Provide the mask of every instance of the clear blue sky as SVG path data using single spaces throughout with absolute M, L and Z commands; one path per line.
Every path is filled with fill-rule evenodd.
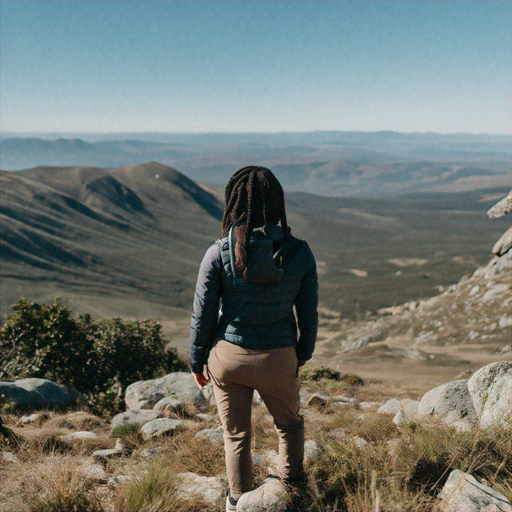
M 245 132 L 249 131 L 378 130 L 492 133 L 511 133 L 511 1 L 501 0 L 229 0 L 186 0 L 172 1 L 150 0 L 1 0 L 0 118 L 2 131 L 33 132 Z

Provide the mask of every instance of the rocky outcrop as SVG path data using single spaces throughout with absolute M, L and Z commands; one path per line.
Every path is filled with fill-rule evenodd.
M 167 398 L 174 400 L 172 403 L 173 407 L 183 407 L 187 404 L 192 404 L 200 410 L 205 411 L 209 405 L 209 401 L 203 391 L 199 389 L 191 373 L 177 372 L 166 375 L 162 378 L 136 382 L 127 387 L 125 395 L 125 399 L 126 405 L 128 410 L 151 409 L 156 407 L 160 410 L 165 407 L 164 402 L 161 400 Z
M 512 507 L 507 498 L 490 487 L 479 482 L 471 475 L 458 470 L 453 470 L 450 474 L 447 481 L 439 495 L 441 512 L 512 512 Z
M 490 218 L 499 218 L 503 216 L 512 212 L 512 190 L 506 197 L 502 199 L 491 208 L 487 213 Z
M 79 396 L 78 392 L 72 389 L 57 384 L 51 380 L 36 378 L 28 378 L 10 382 L 0 382 L 0 396 L 3 402 L 10 402 L 19 407 L 33 407 L 38 408 L 43 407 L 68 406 L 74 404 Z
M 510 428 L 511 424 L 512 394 L 512 363 L 509 361 L 499 361 L 488 365 L 477 371 L 468 381 L 468 388 L 476 413 L 479 418 L 480 426 L 484 428 L 496 425 L 506 428 Z

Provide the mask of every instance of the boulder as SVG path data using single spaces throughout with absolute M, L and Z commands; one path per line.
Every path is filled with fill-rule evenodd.
M 280 479 L 274 478 L 268 478 L 261 486 L 252 491 L 245 493 L 239 498 L 236 508 L 237 512 L 281 512 L 286 511 L 290 502 L 290 497 L 284 484 Z
M 216 445 L 222 445 L 224 441 L 223 434 L 223 427 L 219 427 L 214 429 L 207 429 L 201 430 L 196 433 L 194 437 L 197 439 L 207 439 L 211 444 Z
M 183 421 L 174 419 L 164 418 L 159 418 L 148 422 L 141 427 L 141 431 L 142 435 L 145 440 L 152 438 L 161 436 L 166 435 L 170 435 L 174 433 L 183 427 Z
M 160 401 L 164 398 L 171 398 L 183 404 L 188 403 L 195 405 L 199 409 L 205 412 L 209 404 L 204 392 L 198 388 L 192 374 L 183 372 L 176 372 L 167 375 L 162 378 L 136 382 L 127 387 L 125 395 L 125 399 L 126 405 L 128 410 L 139 409 L 151 409 Z
M 479 482 L 471 475 L 458 470 L 454 470 L 450 474 L 447 481 L 439 495 L 441 512 L 512 512 L 512 508 L 511 504 L 506 497 L 491 488 Z
M 456 428 L 463 429 L 469 426 L 474 426 L 477 422 L 477 416 L 469 393 L 467 380 L 457 380 L 439 386 L 427 392 L 421 400 L 418 409 L 418 417 L 422 417 L 435 415 L 445 423 L 455 426 Z
M 137 425 L 141 426 L 159 417 L 160 413 L 158 411 L 146 410 L 131 410 L 116 415 L 112 418 L 111 423 L 111 429 L 113 430 L 120 426 Z
M 190 472 L 185 473 L 180 473 L 175 476 L 174 484 L 176 488 L 178 497 L 188 500 L 193 496 L 200 499 L 208 504 L 215 505 L 225 498 L 227 491 L 227 481 L 221 477 L 212 477 L 200 476 Z
M 38 407 L 69 406 L 76 402 L 80 394 L 72 389 L 57 384 L 51 380 L 36 378 L 27 378 L 11 382 L 0 382 L 0 395 L 2 402 L 7 401 L 12 402 L 16 405 L 22 407 Z
M 510 213 L 511 213 L 512 209 L 512 190 L 506 197 L 502 199 L 497 203 L 490 209 L 488 210 L 487 215 L 491 218 L 498 218 Z
M 413 400 L 401 400 L 401 404 L 399 409 L 394 418 L 393 417 L 393 422 L 397 425 L 408 423 L 416 419 L 420 402 Z
M 512 401 L 512 362 L 508 361 L 499 361 L 490 364 L 477 371 L 468 381 L 468 387 L 471 399 L 482 428 L 486 428 L 490 426 L 497 425 L 510 429 Z

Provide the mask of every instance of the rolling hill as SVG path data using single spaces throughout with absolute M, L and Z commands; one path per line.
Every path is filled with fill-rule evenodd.
M 50 301 L 57 295 L 71 302 L 76 311 L 87 311 L 99 316 L 149 317 L 170 322 L 185 336 L 198 266 L 207 247 L 219 235 L 222 210 L 222 187 L 198 184 L 173 168 L 154 162 L 108 169 L 89 167 L 41 167 L 19 172 L 1 171 L 2 228 L 1 305 L 3 316 L 21 293 L 31 300 Z M 451 194 L 434 194 L 394 199 L 339 198 L 287 192 L 289 220 L 296 235 L 309 241 L 317 257 L 321 288 L 321 304 L 327 314 L 329 310 L 356 318 L 370 311 L 438 293 L 438 288 L 454 282 L 487 260 L 490 247 L 503 230 L 503 222 L 486 219 L 485 211 L 505 190 Z

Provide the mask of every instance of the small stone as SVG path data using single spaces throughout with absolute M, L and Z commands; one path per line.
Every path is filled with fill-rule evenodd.
M 103 468 L 100 464 L 87 464 L 79 467 L 79 471 L 82 476 L 88 480 L 99 482 L 105 482 L 107 479 L 107 475 Z
M 200 476 L 189 472 L 175 475 L 175 479 L 174 483 L 177 490 L 177 496 L 189 500 L 192 496 L 196 496 L 207 503 L 215 505 L 225 498 L 227 489 L 227 482 L 224 478 L 218 477 L 212 477 Z
M 477 285 L 476 285 L 472 287 L 469 293 L 469 296 L 473 296 L 477 294 L 480 289 L 481 288 Z
M 397 425 L 401 425 L 407 423 L 407 419 L 405 413 L 400 409 L 395 416 L 392 421 Z
M 70 443 L 90 440 L 94 440 L 98 439 L 97 434 L 87 431 L 79 431 L 81 432 L 76 432 L 65 435 L 60 439 L 66 443 Z
M 194 417 L 197 419 L 205 422 L 217 420 L 217 416 L 212 414 L 204 413 L 199 413 Z
M 208 439 L 211 444 L 216 445 L 222 445 L 224 441 L 223 434 L 223 428 L 219 427 L 214 429 L 207 429 L 201 430 L 196 433 L 194 437 L 197 439 Z
M 174 433 L 178 430 L 183 427 L 183 421 L 174 419 L 162 418 L 158 418 L 160 419 L 155 419 L 147 423 L 141 427 L 141 433 L 144 439 L 145 440 L 156 437 L 166 435 L 170 435 Z
M 107 485 L 112 488 L 116 488 L 127 483 L 128 483 L 133 480 L 133 476 L 124 475 L 120 475 L 118 476 L 112 477 L 107 480 Z
M 325 406 L 329 399 L 328 395 L 321 393 L 315 393 L 311 395 L 307 401 L 307 406 Z
M 144 458 L 153 458 L 159 455 L 164 451 L 161 447 L 154 447 L 152 448 L 148 448 L 144 449 L 140 452 L 140 456 Z
M 366 402 L 360 402 L 359 407 L 360 409 L 364 410 L 373 409 L 381 406 L 382 404 L 379 402 L 375 402 L 367 401 L 369 402 L 364 401 Z
M 122 457 L 120 456 L 128 455 L 130 451 L 121 439 L 117 439 L 115 446 L 113 449 L 96 450 L 92 455 L 93 459 L 102 462 L 106 462 L 113 458 Z
M 2 459 L 4 462 L 13 463 L 18 463 L 20 462 L 17 456 L 10 452 L 6 451 L 2 451 Z
M 25 425 L 34 423 L 38 421 L 49 417 L 50 416 L 46 413 L 33 413 L 33 414 L 26 416 L 22 416 L 19 421 L 21 425 Z
M 308 464 L 314 462 L 319 459 L 323 452 L 324 451 L 318 443 L 314 440 L 307 440 L 304 445 L 304 463 Z

